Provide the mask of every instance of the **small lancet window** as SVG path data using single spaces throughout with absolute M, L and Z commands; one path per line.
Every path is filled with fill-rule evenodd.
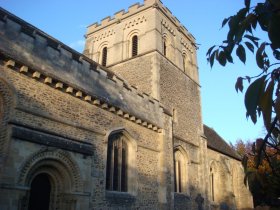
M 138 36 L 136 35 L 135 34 L 132 38 L 132 57 L 139 55 L 138 54 Z
M 128 181 L 127 173 L 128 169 L 128 165 L 127 161 L 128 157 L 128 147 L 127 142 L 125 138 L 122 134 L 118 133 L 119 134 L 114 134 L 109 137 L 108 147 L 107 154 L 107 159 L 106 180 L 106 189 L 112 191 L 127 192 L 128 190 L 127 179 Z
M 163 53 L 165 57 L 167 54 L 167 50 L 166 41 L 164 41 L 163 44 Z
M 212 167 L 210 167 L 210 178 L 209 176 L 210 180 L 209 179 L 210 183 L 210 190 L 211 200 L 214 201 L 215 201 L 215 199 L 214 192 L 215 194 L 214 189 L 214 185 L 215 187 L 214 182 L 214 173 Z
M 175 151 L 174 167 L 175 177 L 175 192 L 180 193 L 183 191 L 183 174 L 184 166 L 183 168 L 184 163 L 183 162 L 183 158 L 181 153 L 178 149 L 177 151 Z
M 184 53 L 182 57 L 183 57 L 183 69 L 185 73 L 186 70 L 186 55 Z
M 104 47 L 102 50 L 102 60 L 101 64 L 102 66 L 106 66 L 107 64 L 107 47 Z

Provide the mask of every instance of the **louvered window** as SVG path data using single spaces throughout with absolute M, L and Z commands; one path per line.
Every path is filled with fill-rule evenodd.
M 139 55 L 138 54 L 138 36 L 136 35 L 132 37 L 132 57 Z
M 112 191 L 126 192 L 128 191 L 127 182 L 128 178 L 127 177 L 127 157 L 128 151 L 127 144 L 125 138 L 122 134 L 114 134 L 109 137 L 108 147 L 107 154 L 107 159 L 106 180 L 106 189 Z
M 106 66 L 107 64 L 107 47 L 104 47 L 102 50 L 102 60 L 101 64 L 102 66 Z

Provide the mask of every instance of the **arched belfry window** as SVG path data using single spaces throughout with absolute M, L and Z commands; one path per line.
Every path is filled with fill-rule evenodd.
M 102 56 L 101 54 L 102 58 L 101 65 L 104 66 L 108 65 L 107 64 L 107 47 L 104 47 L 102 50 Z
M 138 36 L 136 35 L 135 34 L 132 38 L 132 57 L 139 55 L 138 54 Z
M 128 146 L 126 137 L 121 133 L 117 133 L 109 136 L 107 155 L 107 159 L 106 180 L 106 190 L 112 191 L 127 192 L 128 190 Z

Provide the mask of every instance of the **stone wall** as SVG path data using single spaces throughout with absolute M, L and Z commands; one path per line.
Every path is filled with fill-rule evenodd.
M 11 129 L 10 137 L 5 140 L 8 155 L 5 160 L 1 155 L 1 171 L 3 175 L 0 180 L 1 184 L 1 191 L 0 208 L 4 210 L 9 209 L 26 208 L 32 178 L 39 173 L 48 173 L 62 198 L 55 197 L 51 202 L 53 209 L 58 203 L 61 209 L 91 209 L 95 208 L 106 209 L 170 209 L 173 201 L 171 196 L 172 184 L 172 158 L 171 117 L 163 113 L 163 108 L 158 102 L 147 95 L 142 95 L 109 72 L 92 66 L 97 64 L 73 60 L 73 54 L 64 50 L 65 46 L 60 46 L 57 52 L 48 45 L 53 40 L 38 31 L 35 38 L 25 34 L 21 25 L 8 18 L 1 22 L 0 55 L 0 82 L 9 85 L 1 86 L 0 90 L 1 96 L 5 95 L 10 86 L 14 105 L 8 117 L 1 118 L 1 122 L 8 124 Z M 123 193 L 105 191 L 105 184 L 108 135 L 112 132 L 117 130 L 124 132 L 135 142 L 135 161 L 132 169 L 135 173 L 134 182 L 129 184 L 135 185 L 133 192 Z M 59 56 L 59 60 L 52 60 L 50 51 L 54 52 Z
M 209 169 L 212 168 L 214 175 L 214 201 L 210 199 L 209 203 L 212 208 L 216 207 L 220 207 L 220 206 L 225 204 L 231 208 L 236 209 L 248 209 L 252 208 L 253 204 L 252 197 L 248 187 L 245 186 L 244 181 L 244 171 L 240 161 L 210 149 L 209 148 L 207 152 L 208 156 L 208 163 Z M 210 193 L 211 195 L 210 188 L 210 180 L 208 180 L 209 186 L 209 198 L 211 198 Z
M 118 64 L 111 67 L 111 70 L 115 72 L 115 73 L 123 78 L 125 78 L 128 83 L 136 87 L 139 91 L 152 95 L 152 91 L 155 84 L 153 83 L 152 76 L 152 60 L 154 56 L 150 54 L 147 54 L 149 55 L 137 57 L 123 63 Z
M 159 55 L 160 59 L 160 101 L 170 110 L 174 110 L 177 116 L 173 123 L 174 135 L 184 140 L 193 143 L 191 144 L 199 145 L 200 136 L 202 135 L 201 103 L 200 100 L 200 88 L 198 84 L 189 78 L 186 74 L 176 67 L 166 59 Z

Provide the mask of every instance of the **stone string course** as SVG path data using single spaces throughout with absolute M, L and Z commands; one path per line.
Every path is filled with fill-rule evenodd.
M 67 84 L 52 78 L 43 74 L 36 70 L 30 68 L 21 64 L 16 61 L 11 59 L 5 60 L 5 59 L 2 54 L 0 57 L 0 61 L 4 61 L 6 66 L 21 73 L 26 75 L 28 77 L 35 79 L 40 82 L 44 83 L 55 89 L 60 90 L 66 93 L 70 94 L 74 97 L 78 98 L 87 102 L 91 104 L 99 107 L 110 112 L 114 113 L 119 116 L 131 121 L 144 127 L 146 127 L 156 132 L 161 133 L 162 129 L 157 126 L 137 117 L 124 112 L 124 111 L 117 107 L 111 106 L 110 104 L 103 101 L 93 96 L 87 94 L 81 90 L 75 88 L 70 86 Z

